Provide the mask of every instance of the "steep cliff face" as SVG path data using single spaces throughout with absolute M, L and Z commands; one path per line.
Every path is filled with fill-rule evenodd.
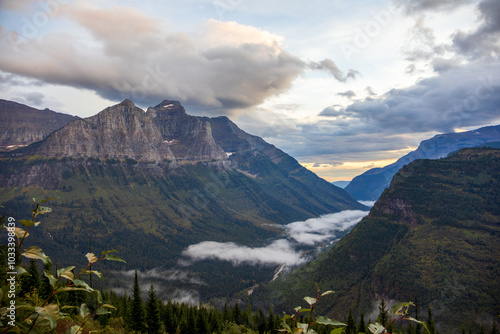
M 168 144 L 175 157 L 178 162 L 186 161 L 193 162 L 199 161 L 222 160 L 227 158 L 223 150 L 215 142 L 212 135 L 212 130 L 209 122 L 193 116 L 187 115 L 184 109 L 179 102 L 175 101 L 165 100 L 160 104 L 153 108 L 148 108 L 147 114 L 151 119 L 154 125 L 158 128 L 162 135 L 164 142 Z
M 345 189 L 355 198 L 359 200 L 368 200 L 375 201 L 389 185 L 393 177 L 401 167 L 417 159 L 437 159 L 445 157 L 450 153 L 458 150 L 462 148 L 473 147 L 490 142 L 495 142 L 500 140 L 500 125 L 497 125 L 466 132 L 458 133 L 442 134 L 421 142 L 418 149 L 404 156 L 394 163 L 382 168 L 373 168 L 354 178 Z
M 54 131 L 64 126 L 74 120 L 79 119 L 78 117 L 55 112 L 48 109 L 40 110 L 18 103 L 12 101 L 0 100 L 0 149 L 7 150 L 30 144 L 42 140 Z
M 162 138 L 160 131 L 153 124 L 152 120 L 145 114 L 143 110 L 137 107 L 128 99 L 120 104 L 107 108 L 95 116 L 85 119 L 78 120 L 55 132 L 46 139 L 38 144 L 23 150 L 23 154 L 36 154 L 51 157 L 75 157 L 113 159 L 130 159 L 159 162 L 163 160 L 173 160 L 174 156 L 170 150 L 169 145 Z

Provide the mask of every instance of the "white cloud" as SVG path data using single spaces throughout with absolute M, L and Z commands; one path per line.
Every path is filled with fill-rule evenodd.
M 269 265 L 283 264 L 292 265 L 296 265 L 305 262 L 305 260 L 300 253 L 293 249 L 289 241 L 282 239 L 276 241 L 265 247 L 251 247 L 238 245 L 232 242 L 225 243 L 209 241 L 202 242 L 188 247 L 181 255 L 196 260 L 206 260 L 213 259 L 232 262 L 235 265 L 245 264 L 258 265 L 256 264 Z
M 344 231 L 356 225 L 369 212 L 358 210 L 347 210 L 341 212 L 324 215 L 317 218 L 312 218 L 305 221 L 302 221 L 291 223 L 285 226 L 286 234 L 292 239 L 301 244 L 311 245 L 331 239 L 335 238 L 335 231 Z
M 195 261 L 204 260 L 215 260 L 228 261 L 235 265 L 245 264 L 256 265 L 270 265 L 285 264 L 290 266 L 301 264 L 307 261 L 298 250 L 294 248 L 303 245 L 312 246 L 318 243 L 337 238 L 334 232 L 345 231 L 351 228 L 359 222 L 369 212 L 357 210 L 348 210 L 340 212 L 326 215 L 316 218 L 312 218 L 305 221 L 294 222 L 284 226 L 285 234 L 290 240 L 282 239 L 276 240 L 269 245 L 264 247 L 251 247 L 239 245 L 232 242 L 228 242 L 224 243 L 211 241 L 206 241 L 189 246 L 181 255 Z

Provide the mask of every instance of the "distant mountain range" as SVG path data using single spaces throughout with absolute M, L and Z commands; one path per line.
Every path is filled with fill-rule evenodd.
M 78 119 L 78 117 L 56 112 L 48 109 L 40 110 L 15 102 L 0 99 L 0 150 L 9 150 L 27 145 L 42 140 L 54 131 L 64 126 L 74 120 Z
M 345 187 L 351 182 L 349 181 L 336 181 L 331 183 L 341 188 L 345 189 Z
M 462 148 L 473 147 L 490 142 L 496 142 L 500 141 L 500 125 L 485 127 L 471 131 L 456 133 L 442 134 L 421 142 L 417 150 L 413 151 L 399 159 L 394 163 L 382 168 L 373 168 L 360 175 L 355 177 L 345 188 L 355 199 L 363 201 L 376 201 L 382 193 L 389 185 L 393 177 L 401 167 L 417 159 L 437 159 L 445 157 L 450 153 L 458 150 Z
M 426 319 L 427 306 L 431 305 L 435 321 L 442 333 L 456 333 L 469 328 L 477 332 L 481 324 L 489 329 L 500 313 L 500 282 L 498 278 L 500 268 L 500 150 L 487 148 L 461 149 L 447 158 L 436 160 L 416 160 L 403 167 L 395 176 L 388 189 L 384 192 L 367 217 L 363 218 L 349 234 L 315 260 L 273 282 L 263 289 L 254 292 L 251 302 L 272 301 L 275 309 L 289 312 L 299 305 L 304 305 L 302 297 L 315 295 L 315 283 L 324 291 L 333 289 L 336 293 L 321 300 L 321 312 L 337 319 L 344 317 L 350 308 L 358 318 L 363 311 L 366 319 L 371 316 L 372 322 L 378 313 L 376 302 L 383 298 L 387 301 L 418 301 L 421 319 Z
M 28 217 L 33 198 L 59 197 L 47 204 L 54 210 L 43 219 L 44 223 L 31 234 L 29 241 L 40 246 L 61 265 L 81 260 L 88 251 L 90 236 L 93 250 L 116 249 L 127 262 L 126 266 L 113 264 L 108 269 L 135 269 L 170 268 L 176 265 L 182 252 L 187 246 L 204 241 L 232 242 L 252 246 L 261 245 L 283 232 L 279 225 L 348 209 L 367 209 L 343 190 L 318 177 L 282 151 L 258 137 L 245 133 L 226 117 L 212 118 L 189 116 L 179 102 L 167 100 L 145 111 L 126 100 L 86 119 L 76 119 L 37 142 L 22 148 L 0 154 L 0 201 L 9 215 L 22 219 Z M 209 281 L 202 285 L 202 299 L 221 293 L 225 296 L 254 284 L 242 270 L 230 266 L 207 266 L 196 273 L 206 270 Z M 254 281 L 271 280 L 275 269 L 271 267 L 253 271 Z M 23 118 L 22 110 L 15 117 Z

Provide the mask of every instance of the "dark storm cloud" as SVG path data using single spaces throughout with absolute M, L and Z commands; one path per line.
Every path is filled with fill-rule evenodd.
M 467 4 L 472 2 L 472 0 L 394 0 L 394 3 L 398 6 L 402 6 L 406 14 L 411 15 L 418 13 L 429 11 L 442 10 L 447 10 L 454 9 L 461 5 Z
M 500 1 L 496 0 L 486 0 L 479 3 L 477 7 L 479 13 L 479 17 L 482 22 L 476 31 L 466 32 L 460 31 L 455 34 L 453 38 L 453 45 L 457 52 L 472 58 L 477 58 L 486 57 L 497 58 L 500 54 Z
M 446 72 L 438 76 L 422 80 L 415 85 L 405 89 L 394 89 L 388 92 L 380 99 L 367 99 L 353 103 L 345 109 L 345 113 L 353 117 L 376 125 L 382 129 L 392 128 L 410 132 L 417 132 L 432 131 L 449 132 L 459 127 L 473 126 L 498 121 L 500 113 L 500 77 L 493 75 L 500 72 L 500 64 L 470 63 Z

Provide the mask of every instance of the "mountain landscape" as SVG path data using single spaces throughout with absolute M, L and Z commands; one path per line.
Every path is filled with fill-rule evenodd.
M 455 333 L 463 329 L 474 329 L 497 320 L 500 313 L 500 282 L 498 278 L 500 271 L 499 257 L 500 253 L 500 150 L 492 148 L 471 148 L 458 151 L 446 158 L 435 160 L 422 159 L 413 161 L 400 170 L 366 217 L 361 220 L 352 231 L 330 250 L 322 254 L 316 259 L 254 293 L 255 300 L 274 301 L 274 307 L 290 311 L 297 305 L 302 305 L 300 297 L 315 294 L 314 281 L 323 291 L 332 290 L 337 291 L 332 297 L 322 300 L 321 312 L 340 319 L 350 308 L 358 318 L 363 312 L 366 318 L 375 318 L 378 302 L 382 299 L 415 302 L 420 310 L 420 317 L 426 319 L 427 306 L 431 306 L 436 324 L 441 333 Z
M 116 282 L 123 281 L 126 270 L 139 269 L 144 272 L 157 269 L 183 286 L 188 281 L 200 282 L 201 298 L 206 299 L 216 296 L 230 296 L 263 280 L 271 280 L 278 264 L 257 269 L 250 265 L 245 271 L 228 263 L 214 268 L 209 260 L 200 262 L 189 278 L 184 269 L 178 266 L 182 253 L 188 246 L 206 241 L 217 242 L 231 242 L 252 247 L 267 245 L 268 241 L 283 234 L 283 225 L 345 210 L 367 210 L 345 191 L 316 176 L 287 154 L 258 137 L 245 133 L 226 117 L 212 118 L 189 116 L 179 102 L 166 100 L 144 112 L 128 99 L 119 104 L 105 109 L 93 117 L 74 120 L 37 143 L 0 155 L 0 201 L 10 215 L 26 218 L 32 197 L 38 199 L 58 197 L 50 202 L 54 212 L 47 215 L 45 224 L 29 238 L 63 265 L 82 260 L 82 255 L 88 252 L 91 237 L 92 249 L 116 249 L 127 261 L 127 265 L 117 264 L 108 268 L 115 271 Z M 177 292 L 170 283 L 171 295 Z
M 56 112 L 48 109 L 40 110 L 16 102 L 0 99 L 0 132 L 0 150 L 10 150 L 42 140 L 54 131 L 64 126 L 70 122 L 79 118 L 78 117 Z
M 358 200 L 365 201 L 376 201 L 382 193 L 389 185 L 393 177 L 401 167 L 417 159 L 438 159 L 446 156 L 450 153 L 458 150 L 462 148 L 472 147 L 491 142 L 496 142 L 500 141 L 500 125 L 485 127 L 479 129 L 465 132 L 442 134 L 421 142 L 417 150 L 413 151 L 399 159 L 394 163 L 381 168 L 373 168 L 354 178 L 345 188 L 352 196 Z

